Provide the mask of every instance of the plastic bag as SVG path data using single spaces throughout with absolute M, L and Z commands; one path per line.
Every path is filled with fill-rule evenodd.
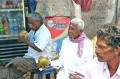
M 81 18 L 81 9 L 80 5 L 77 4 L 72 0 L 73 2 L 75 14 L 76 19 L 77 18 Z
M 77 5 L 78 3 L 81 7 L 81 10 L 85 11 L 89 11 L 90 9 L 90 7 L 92 0 L 74 0 Z
M 81 0 L 81 9 L 84 11 L 89 11 L 90 9 L 90 7 L 92 0 Z

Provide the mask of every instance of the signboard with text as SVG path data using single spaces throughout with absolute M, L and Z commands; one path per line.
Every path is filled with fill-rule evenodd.
M 70 24 L 70 19 L 68 17 L 60 16 L 50 16 L 45 18 L 45 23 L 47 27 L 50 31 L 52 38 L 53 42 L 56 42 L 57 44 L 56 52 L 58 53 L 60 51 L 62 40 L 66 37 L 67 37 L 69 22 Z

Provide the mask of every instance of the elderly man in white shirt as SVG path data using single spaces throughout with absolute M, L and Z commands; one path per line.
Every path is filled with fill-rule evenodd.
M 37 62 L 38 64 L 38 58 L 41 56 L 48 56 L 50 59 L 51 55 L 52 41 L 50 32 L 45 25 L 44 26 L 43 20 L 39 13 L 35 12 L 28 14 L 28 23 L 29 21 L 28 25 L 29 25 L 31 29 L 29 33 L 29 38 L 27 41 L 24 36 L 19 35 L 18 38 L 20 40 L 26 44 L 27 46 L 28 44 L 28 53 L 26 53 L 24 57 L 17 57 L 15 58 L 10 62 L 6 65 L 7 70 L 8 68 L 7 75 L 7 79 L 17 79 L 24 75 L 27 72 L 31 72 L 38 71 L 39 69 Z
M 82 72 L 83 71 L 86 64 L 87 63 L 93 59 L 93 46 L 91 40 L 90 41 L 84 32 L 83 33 L 84 25 L 84 21 L 82 19 L 78 18 L 75 18 L 71 20 L 68 31 L 68 37 L 63 40 L 61 49 L 60 54 L 60 56 L 58 60 L 52 61 L 50 62 L 51 66 L 60 68 L 60 70 L 57 75 L 57 79 L 69 79 L 69 75 L 71 72 L 72 71 Z
M 120 79 L 120 29 L 115 26 L 106 26 L 106 27 L 102 29 L 97 32 L 97 40 L 96 44 L 97 46 L 96 50 L 97 60 L 96 59 L 92 61 L 87 65 L 85 73 L 81 73 L 84 75 L 83 76 L 82 78 L 78 77 L 82 75 L 80 75 L 76 73 L 77 74 L 72 74 L 68 77 L 70 77 L 70 79 L 82 79 L 84 77 L 86 79 Z M 80 73 L 82 72 L 78 72 Z

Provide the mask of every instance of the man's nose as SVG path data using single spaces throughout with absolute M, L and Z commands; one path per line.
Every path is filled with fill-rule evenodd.
M 95 53 L 99 53 L 100 52 L 99 48 L 96 47 L 95 52 Z

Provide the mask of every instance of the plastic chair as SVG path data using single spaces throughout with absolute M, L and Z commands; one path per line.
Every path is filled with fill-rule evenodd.
M 38 78 L 37 76 L 38 79 L 42 79 L 44 74 L 45 76 L 46 74 L 46 79 L 50 79 L 50 74 L 54 73 L 54 79 L 56 79 L 56 73 L 57 75 L 56 69 L 51 66 L 42 71 L 35 72 L 31 72 L 31 74 L 30 79 L 34 79 L 34 74 L 38 74 Z

